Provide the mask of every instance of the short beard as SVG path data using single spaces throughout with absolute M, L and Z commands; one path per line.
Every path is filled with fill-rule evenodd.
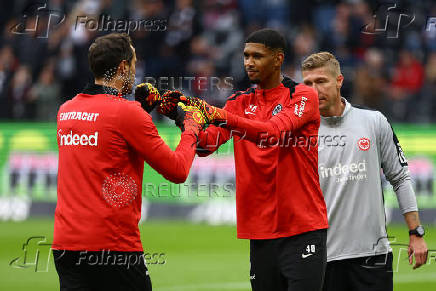
M 127 82 L 123 84 L 121 90 L 121 95 L 126 95 L 132 93 L 133 89 L 133 85 L 129 82 Z
M 262 81 L 259 79 L 250 79 L 250 82 L 253 84 L 258 84 Z
M 135 80 L 134 75 L 132 75 L 130 71 L 129 71 L 128 75 L 124 81 L 123 79 L 123 82 L 121 90 L 121 95 L 126 95 L 132 93 L 133 89 L 133 87 Z

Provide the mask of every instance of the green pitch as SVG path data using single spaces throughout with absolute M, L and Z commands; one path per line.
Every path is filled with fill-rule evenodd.
M 203 290 L 250 290 L 249 281 L 249 246 L 247 240 L 237 240 L 235 227 L 228 226 L 219 226 L 197 225 L 180 222 L 145 222 L 141 227 L 142 239 L 146 253 L 150 253 L 149 268 L 154 290 L 160 291 Z M 33 242 L 41 242 L 37 247 L 28 245 L 26 263 L 23 259 L 23 243 L 32 236 L 46 237 L 49 244 L 52 239 L 53 220 L 32 220 L 24 222 L 0 222 L 0 290 L 45 290 L 59 290 L 58 278 L 51 258 L 47 261 L 49 247 L 44 245 L 41 238 L 34 238 Z M 425 291 L 436 290 L 436 228 L 427 227 L 426 237 L 429 248 L 435 250 L 429 263 L 418 270 L 414 270 L 408 265 L 405 247 L 394 246 L 394 279 L 396 291 L 415 290 Z M 407 243 L 407 233 L 404 226 L 391 226 L 388 228 L 390 236 L 394 236 L 396 243 Z M 40 255 L 38 265 L 34 265 L 36 255 Z M 10 267 L 10 261 L 17 259 Z

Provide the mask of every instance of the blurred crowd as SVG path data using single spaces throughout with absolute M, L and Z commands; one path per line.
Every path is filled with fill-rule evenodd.
M 305 57 L 314 52 L 326 50 L 336 55 L 340 62 L 345 79 L 342 95 L 350 101 L 380 110 L 393 122 L 436 122 L 436 25 L 427 31 L 426 26 L 429 16 L 436 16 L 436 4 L 433 0 L 413 1 L 396 1 L 397 7 L 387 12 L 387 6 L 378 6 L 378 1 L 288 0 L 112 0 L 59 0 L 37 1 L 18 0 L 14 1 L 2 1 L 0 12 L 0 119 L 22 121 L 54 121 L 59 105 L 75 96 L 92 78 L 88 65 L 87 54 L 89 45 L 95 37 L 112 31 L 95 28 L 101 14 L 117 20 L 145 20 L 150 25 L 128 32 L 134 41 L 137 57 L 136 82 L 153 79 L 161 89 L 170 88 L 182 89 L 189 94 L 203 97 L 215 105 L 223 105 L 227 97 L 233 92 L 250 86 L 244 71 L 242 54 L 244 38 L 252 31 L 266 27 L 277 29 L 285 36 L 288 44 L 283 72 L 301 83 L 300 64 Z M 94 19 L 86 24 L 83 20 Z

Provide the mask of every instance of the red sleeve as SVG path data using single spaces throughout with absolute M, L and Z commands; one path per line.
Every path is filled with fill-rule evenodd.
M 211 124 L 206 130 L 200 132 L 199 135 L 197 147 L 197 156 L 204 157 L 209 155 L 216 151 L 221 145 L 227 142 L 230 138 L 230 130 L 222 127 L 218 127 Z
M 120 119 L 122 132 L 121 133 L 129 145 L 133 147 L 144 159 L 149 165 L 168 180 L 175 183 L 183 183 L 186 179 L 189 173 L 195 155 L 196 145 L 196 136 L 190 131 L 186 131 L 182 133 L 180 142 L 175 151 L 172 151 L 169 146 L 165 143 L 159 135 L 150 115 L 141 108 L 139 103 L 135 102 L 134 104 L 130 104 L 124 108 Z
M 204 157 L 209 155 L 216 151 L 221 145 L 225 143 L 231 138 L 233 133 L 234 134 L 231 130 L 220 126 L 211 125 L 205 130 L 200 132 L 198 137 L 197 150 L 197 156 Z M 232 94 L 228 99 L 223 109 L 227 111 L 227 112 L 231 112 L 236 114 L 235 106 L 236 104 L 236 100 L 228 101 L 233 98 L 237 94 Z
M 242 131 L 246 134 L 245 138 L 256 143 L 260 138 L 271 137 L 280 138 L 281 133 L 286 132 L 291 132 L 299 129 L 308 123 L 320 118 L 319 115 L 319 104 L 317 91 L 303 84 L 300 84 L 295 87 L 295 91 L 292 95 L 290 104 L 279 113 L 267 121 L 257 121 L 244 118 L 231 113 L 228 113 L 226 126 L 231 129 L 234 129 Z

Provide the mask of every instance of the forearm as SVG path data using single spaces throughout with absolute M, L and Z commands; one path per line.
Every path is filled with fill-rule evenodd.
M 392 183 L 395 191 L 401 212 L 403 214 L 410 212 L 417 212 L 418 210 L 415 193 L 413 189 L 412 182 L 409 176 L 407 176 L 398 183 Z
M 405 221 L 410 231 L 411 230 L 415 229 L 420 225 L 420 221 L 418 211 L 412 211 L 403 214 Z
M 211 125 L 205 130 L 200 132 L 198 136 L 197 151 L 197 156 L 204 157 L 209 155 L 216 151 L 220 146 L 228 141 L 231 137 L 229 132 L 227 129 L 214 126 L 215 125 Z
M 228 112 L 227 119 L 226 128 L 232 130 L 240 132 L 242 137 L 251 141 L 256 142 L 263 137 L 278 137 L 280 134 L 280 130 L 276 124 L 270 120 L 266 121 L 261 121 L 253 120 L 242 117 L 229 113 Z
M 176 183 L 181 183 L 185 181 L 189 173 L 195 154 L 198 130 L 194 127 L 186 129 L 182 134 L 179 144 L 175 152 L 166 144 L 160 136 L 150 116 L 140 107 L 138 102 L 126 103 L 126 107 L 120 110 L 119 115 L 121 116 L 118 120 L 119 122 L 120 134 L 126 141 L 130 148 L 140 155 L 144 160 L 147 163 L 160 174 L 170 181 Z
M 409 230 L 414 229 L 420 224 L 419 219 L 418 209 L 415 194 L 411 182 L 410 178 L 403 180 L 403 182 L 394 188 L 398 201 L 402 213 L 408 226 Z
M 196 144 L 196 136 L 188 132 L 182 134 L 180 142 L 175 151 L 172 151 L 166 144 L 162 144 L 159 148 L 152 149 L 153 155 L 145 159 L 148 164 L 165 178 L 170 181 L 176 183 L 182 183 L 186 181 L 195 156 Z

